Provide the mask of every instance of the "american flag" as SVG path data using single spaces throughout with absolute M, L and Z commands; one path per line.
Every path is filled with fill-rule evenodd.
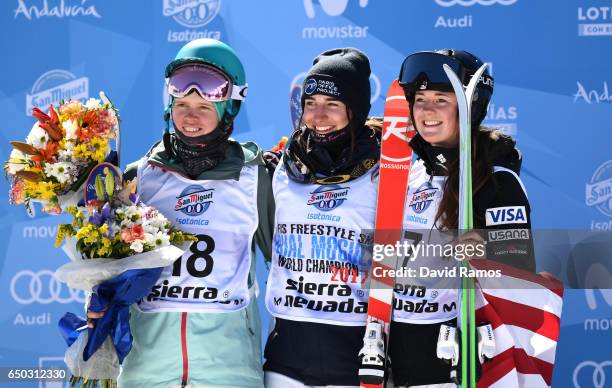
M 476 323 L 489 323 L 493 326 L 496 345 L 495 356 L 483 365 L 482 376 L 477 384 L 478 388 L 491 387 L 501 388 L 512 387 L 527 387 L 531 388 L 551 386 L 556 347 L 560 330 L 560 320 L 562 308 L 563 284 L 551 275 L 545 273 L 535 274 L 488 260 L 472 260 L 470 264 L 476 270 L 501 270 L 501 277 L 479 277 L 476 289 Z

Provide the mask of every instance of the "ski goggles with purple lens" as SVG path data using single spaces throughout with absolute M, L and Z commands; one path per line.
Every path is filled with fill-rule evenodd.
M 245 100 L 248 85 L 234 85 L 232 81 L 226 74 L 211 65 L 199 64 L 195 65 L 191 64 L 180 67 L 171 74 L 167 81 L 167 90 L 170 95 L 177 98 L 185 97 L 193 90 L 197 91 L 201 97 L 210 102 L 218 102 L 231 99 L 236 100 Z
M 443 54 L 428 52 L 418 52 L 407 57 L 402 64 L 398 80 L 401 86 L 406 90 L 410 90 L 413 92 L 417 90 L 445 88 L 452 90 L 452 86 L 443 68 L 444 64 L 448 65 L 458 76 L 464 85 L 468 84 L 470 79 L 474 72 L 466 68 L 456 59 Z M 491 88 L 492 82 L 492 78 L 487 74 L 483 74 L 479 82 L 479 86 Z

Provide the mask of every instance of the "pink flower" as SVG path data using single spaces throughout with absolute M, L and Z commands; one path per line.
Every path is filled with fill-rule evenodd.
M 107 110 L 100 110 L 96 113 L 98 113 L 98 119 L 97 126 L 95 130 L 96 135 L 100 137 L 115 137 L 111 135 L 114 128 L 118 125 L 118 121 L 116 116 L 114 113 Z
M 130 243 L 136 240 L 140 240 L 144 239 L 144 230 L 141 224 L 134 224 L 131 228 L 125 229 L 122 230 L 120 236 L 121 236 L 121 240 L 126 243 Z
M 134 224 L 132 227 L 132 232 L 131 230 L 132 236 L 136 239 L 140 240 L 144 239 L 144 230 L 142 225 L 140 224 Z
M 158 212 L 157 211 L 155 208 L 148 208 L 145 214 L 144 215 L 144 219 L 149 220 L 156 217 Z
M 130 243 L 134 240 L 133 239 L 130 229 L 122 229 L 121 232 L 120 237 L 121 235 L 121 240 L 125 243 Z

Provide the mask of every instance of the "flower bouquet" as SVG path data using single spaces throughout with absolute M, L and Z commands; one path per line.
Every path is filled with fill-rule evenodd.
M 47 114 L 35 106 L 31 112 L 37 120 L 24 142 L 12 141 L 13 149 L 8 160 L 5 164 L 5 171 L 11 183 L 9 199 L 13 204 L 25 204 L 27 211 L 32 211 L 31 202 L 42 202 L 44 212 L 58 214 L 64 207 L 77 204 L 83 195 L 83 183 L 93 166 L 107 158 L 111 154 L 110 140 L 117 139 L 119 118 L 116 109 L 101 91 L 100 96 L 105 102 L 91 98 L 84 104 L 79 101 L 62 101 L 56 109 L 51 105 Z
M 65 361 L 72 374 L 72 385 L 114 387 L 119 373 L 119 366 L 131 348 L 132 338 L 129 325 L 129 306 L 147 295 L 159 277 L 163 268 L 180 257 L 191 242 L 197 240 L 195 236 L 184 233 L 174 228 L 166 218 L 154 208 L 144 205 L 130 187 L 118 190 L 121 175 L 112 164 L 104 163 L 95 167 L 86 184 L 95 188 L 95 198 L 86 200 L 86 207 L 69 206 L 65 210 L 74 217 L 72 223 L 59 225 L 56 240 L 56 247 L 64 243 L 63 249 L 73 261 L 59 268 L 55 274 L 56 278 L 72 287 L 90 292 L 89 309 L 96 312 L 104 312 L 103 318 L 97 319 L 94 328 L 88 328 L 86 320 L 68 312 L 60 321 L 60 329 L 69 347 L 65 355 Z

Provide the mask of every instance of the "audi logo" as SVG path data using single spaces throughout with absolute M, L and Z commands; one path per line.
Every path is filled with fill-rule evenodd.
M 70 288 L 56 279 L 51 270 L 43 270 L 36 272 L 29 270 L 22 270 L 14 275 L 10 283 L 10 289 L 11 295 L 16 302 L 25 305 L 35 303 L 46 304 L 50 304 L 55 302 L 63 304 L 74 303 L 72 302 L 85 303 L 85 298 L 84 293 L 80 290 Z
M 477 4 L 485 6 L 489 6 L 497 4 L 508 6 L 514 4 L 517 0 L 434 0 L 439 5 L 445 7 L 450 7 L 456 5 L 467 7 Z
M 592 370 L 592 387 L 597 388 L 604 388 L 606 385 L 606 367 L 612 366 L 612 360 L 605 361 L 598 363 L 590 360 L 586 360 L 577 365 L 573 373 L 573 382 L 575 388 L 581 388 L 581 386 L 578 382 L 578 376 L 583 369 Z

